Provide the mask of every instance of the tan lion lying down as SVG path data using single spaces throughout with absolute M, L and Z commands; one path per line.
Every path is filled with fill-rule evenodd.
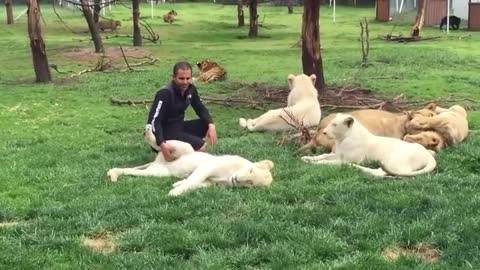
M 316 126 L 320 122 L 321 114 L 320 105 L 318 99 L 318 92 L 314 85 L 317 77 L 313 74 L 310 76 L 303 74 L 297 76 L 290 74 L 288 77 L 288 81 L 290 89 L 287 102 L 287 107 L 278 109 L 270 110 L 257 118 L 251 119 L 239 118 L 239 124 L 241 127 L 246 128 L 250 131 L 260 131 L 264 130 L 279 131 L 294 129 L 297 125 L 296 121 L 301 122 L 306 127 Z
M 337 114 L 336 116 L 324 130 L 325 135 L 335 139 L 335 153 L 325 154 L 317 156 L 306 156 L 302 157 L 303 161 L 318 164 L 327 164 L 360 163 L 366 161 L 377 161 L 381 163 L 383 168 L 373 169 L 354 164 L 353 165 L 363 171 L 378 177 L 382 177 L 387 175 L 406 176 L 413 176 L 430 172 L 434 170 L 436 166 L 436 161 L 431 152 L 419 144 L 406 142 L 399 139 L 377 136 L 368 131 L 361 123 L 352 116 L 347 114 Z
M 179 141 L 171 140 L 167 142 L 172 146 L 172 154 L 176 159 L 170 162 L 166 162 L 161 152 L 158 154 L 153 162 L 133 168 L 114 168 L 108 171 L 108 175 L 112 182 L 116 182 L 121 175 L 148 176 L 164 177 L 168 176 L 172 176 L 184 179 L 173 184 L 173 188 L 168 194 L 172 196 L 176 196 L 191 190 L 209 186 L 215 183 L 227 186 L 253 187 L 258 186 L 269 186 L 273 180 L 271 170 L 274 165 L 272 161 L 266 160 L 254 163 L 246 159 L 239 156 L 231 155 L 215 156 L 204 152 L 195 152 L 190 144 Z M 146 134 L 147 140 L 152 134 L 147 129 Z
M 425 147 L 426 149 L 431 150 L 438 152 L 439 151 L 446 146 L 445 140 L 444 139 L 438 132 L 434 131 L 421 131 L 421 132 L 414 134 L 408 134 L 404 136 L 403 140 L 407 142 L 413 143 L 417 143 Z

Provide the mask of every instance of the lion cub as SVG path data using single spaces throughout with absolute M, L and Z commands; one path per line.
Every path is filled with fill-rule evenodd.
M 338 114 L 324 130 L 325 135 L 331 138 L 335 139 L 335 145 L 336 149 L 335 153 L 325 154 L 317 156 L 303 156 L 302 161 L 318 164 L 331 164 L 354 163 L 360 163 L 364 161 L 377 161 L 381 163 L 383 168 L 373 169 L 354 164 L 352 165 L 365 172 L 379 177 L 383 177 L 387 175 L 404 176 L 413 176 L 430 172 L 434 170 L 436 166 L 436 161 L 431 152 L 419 144 L 406 142 L 399 139 L 379 136 L 374 135 L 370 132 L 357 120 L 353 116 L 345 114 Z

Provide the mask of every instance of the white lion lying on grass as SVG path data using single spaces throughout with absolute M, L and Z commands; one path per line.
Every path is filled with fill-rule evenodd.
M 168 194 L 172 196 L 176 196 L 191 190 L 203 187 L 207 187 L 215 183 L 230 186 L 254 187 L 255 186 L 269 186 L 272 181 L 272 177 L 271 170 L 274 165 L 272 161 L 266 160 L 254 163 L 246 159 L 239 156 L 231 155 L 215 156 L 204 152 L 195 152 L 189 143 L 173 140 L 167 141 L 172 148 L 172 154 L 176 159 L 170 162 L 166 162 L 161 151 L 153 162 L 141 166 L 130 168 L 114 168 L 108 171 L 108 175 L 112 182 L 116 182 L 121 175 L 148 176 L 164 177 L 168 176 L 172 176 L 184 179 L 173 184 L 173 188 Z M 151 130 L 146 130 L 146 138 L 153 136 Z
M 377 161 L 381 163 L 383 168 L 373 169 L 354 164 L 353 166 L 357 167 L 363 171 L 379 177 L 383 177 L 387 175 L 404 176 L 413 176 L 433 171 L 436 166 L 436 161 L 433 156 L 434 152 L 426 149 L 421 144 L 405 142 L 399 139 L 386 137 L 376 136 L 369 132 L 363 125 L 350 115 L 346 114 L 338 114 L 324 130 L 326 136 L 335 139 L 335 153 L 325 154 L 317 156 L 303 156 L 302 161 L 318 164 L 331 164 L 354 163 L 360 163 L 364 161 Z
M 313 74 L 309 76 L 302 74 L 297 76 L 290 74 L 288 77 L 288 81 L 290 89 L 287 102 L 287 107 L 273 110 L 270 110 L 257 118 L 251 119 L 240 118 L 239 123 L 241 127 L 246 128 L 251 131 L 258 131 L 265 130 L 280 131 L 294 129 L 300 123 L 305 127 L 311 127 L 319 124 L 321 117 L 321 111 L 318 99 L 318 92 L 314 85 L 316 78 L 317 77 Z

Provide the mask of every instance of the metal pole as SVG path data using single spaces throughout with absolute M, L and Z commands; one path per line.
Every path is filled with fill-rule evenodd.
M 154 4 L 153 0 L 151 0 L 151 17 L 153 20 L 154 16 L 154 11 L 153 8 L 154 10 L 154 6 L 153 2 Z
M 450 0 L 447 0 L 447 35 L 449 32 L 450 23 L 449 25 L 450 20 L 449 18 L 450 16 Z
M 333 0 L 333 21 L 335 24 L 336 20 L 336 2 L 337 1 Z

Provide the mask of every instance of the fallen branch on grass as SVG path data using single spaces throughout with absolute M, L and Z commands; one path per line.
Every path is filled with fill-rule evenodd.
M 122 47 L 120 45 L 120 49 L 127 68 L 118 68 L 114 67 L 111 60 L 105 62 L 105 59 L 109 57 L 104 54 L 100 56 L 95 67 L 83 70 L 79 72 L 72 74 L 71 77 L 79 76 L 85 73 L 94 72 L 121 72 L 144 71 L 142 70 L 132 68 L 135 67 L 142 66 L 147 64 L 150 65 L 154 65 L 160 58 L 154 58 L 146 56 L 140 58 L 146 58 L 150 60 L 148 60 L 137 63 L 131 64 L 129 63 Z M 51 67 L 61 74 L 65 74 L 67 72 L 60 72 L 57 65 L 51 65 Z
M 209 103 L 222 105 L 231 106 L 245 104 L 249 107 L 256 107 L 271 104 L 271 102 L 260 102 L 254 101 L 250 99 L 232 98 L 209 97 L 202 97 L 201 99 Z M 109 98 L 113 104 L 121 105 L 126 104 L 130 105 L 139 104 L 148 104 L 154 101 L 150 99 L 124 99 L 113 97 Z
M 391 35 L 392 34 L 388 34 L 384 36 L 380 36 L 377 38 L 389 41 L 399 42 L 401 43 L 416 42 L 430 40 L 434 40 L 442 38 L 440 37 L 429 37 L 413 36 L 405 37 L 401 35 L 397 36 Z
M 299 145 L 303 145 L 310 141 L 312 138 L 312 134 L 310 130 L 303 124 L 303 120 L 301 119 L 296 118 L 291 112 L 285 109 L 283 109 L 288 118 L 289 119 L 286 119 L 282 116 L 280 116 L 285 123 L 286 123 L 293 128 L 299 133 L 295 134 L 290 134 L 290 132 L 281 137 L 277 142 L 278 145 L 283 145 L 289 143 L 293 140 L 297 139 L 297 141 Z
M 128 62 L 123 49 L 121 45 L 120 44 L 120 49 L 124 60 L 129 71 L 134 71 L 134 69 L 130 67 L 129 63 Z

